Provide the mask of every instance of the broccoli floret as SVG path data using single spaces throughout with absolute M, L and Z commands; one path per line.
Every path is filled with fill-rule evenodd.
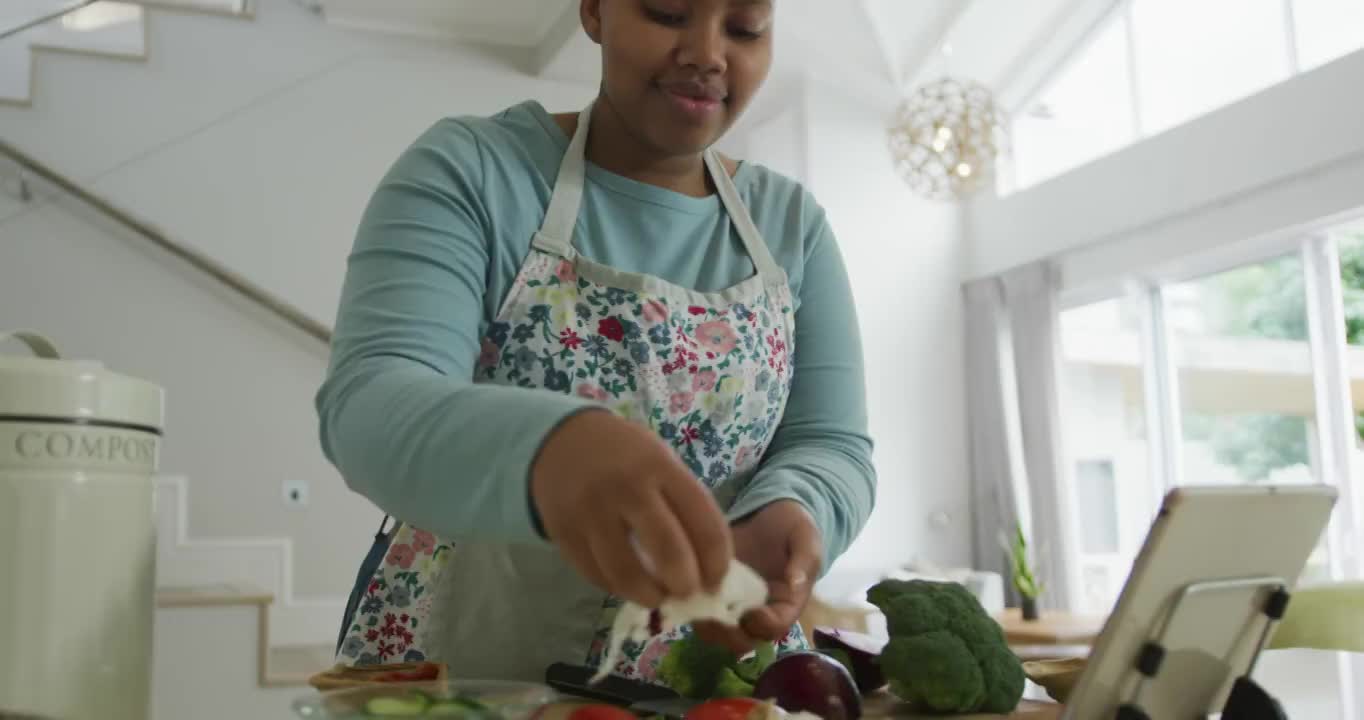
M 974 712 L 985 695 L 985 684 L 980 666 L 964 642 L 946 630 L 937 630 L 909 637 L 893 637 L 881 653 L 881 665 L 889 680 L 892 692 L 909 703 L 922 706 L 937 712 Z
M 985 696 L 978 708 L 979 712 L 1006 714 L 1014 711 L 1025 689 L 1026 677 L 1019 659 L 1001 641 L 1000 645 L 974 648 L 973 652 L 980 666 L 983 677 L 988 679 L 985 688 Z
M 762 674 L 776 659 L 776 645 L 771 643 L 759 643 L 756 648 L 754 654 L 739 661 L 736 666 L 736 672 L 739 677 L 753 685 Z
M 935 712 L 1012 712 L 1021 698 L 1025 679 L 1019 659 L 1009 650 L 1001 628 L 985 611 L 977 599 L 959 583 L 886 580 L 869 589 L 866 598 L 885 613 L 890 640 L 879 660 L 896 696 Z
M 724 671 L 737 665 L 735 656 L 727 649 L 707 644 L 694 634 L 690 634 L 672 643 L 658 666 L 657 678 L 684 697 L 695 699 L 708 699 L 712 697 Z
M 758 678 L 776 658 L 776 644 L 760 643 L 752 656 L 740 660 L 729 650 L 708 644 L 694 634 L 689 634 L 671 644 L 656 670 L 658 679 L 682 696 L 693 699 L 751 697 Z
M 725 668 L 721 672 L 712 696 L 716 698 L 735 698 L 752 697 L 754 690 L 754 684 L 740 676 L 734 668 Z

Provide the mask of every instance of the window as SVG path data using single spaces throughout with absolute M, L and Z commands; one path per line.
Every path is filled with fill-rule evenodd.
M 1364 490 L 1364 222 L 1334 229 L 1326 241 L 1315 237 L 1286 242 L 1285 254 L 1178 281 L 1161 283 L 1127 296 L 1069 308 L 1060 312 L 1060 410 L 1077 531 L 1076 545 L 1069 553 L 1076 563 L 1081 584 L 1080 612 L 1107 613 L 1120 591 L 1167 484 L 1340 483 L 1356 494 Z M 1354 717 L 1352 694 L 1364 670 L 1343 654 L 1292 651 L 1271 653 L 1256 669 L 1256 678 L 1281 700 L 1292 717 Z M 1363 576 L 1364 566 L 1349 548 L 1358 510 L 1341 504 L 1297 582 L 1305 584 Z M 1318 410 L 1319 393 L 1339 387 L 1327 360 L 1343 352 L 1354 421 L 1321 425 L 1325 418 L 1350 416 Z M 1334 264 L 1319 258 L 1332 255 L 1338 260 L 1342 301 L 1336 315 L 1326 301 L 1331 294 L 1307 290 L 1329 286 L 1320 279 Z M 1325 478 L 1322 457 L 1352 451 L 1351 478 Z M 1343 317 L 1344 332 L 1324 331 L 1317 318 Z
M 1143 539 L 1159 495 L 1148 470 L 1143 352 L 1140 334 L 1140 315 L 1135 304 L 1125 299 L 1114 299 L 1066 310 L 1060 316 L 1062 349 L 1061 400 L 1071 491 L 1078 516 L 1078 550 L 1083 612 L 1105 613 L 1113 606 Z
M 1364 46 L 1364 3 L 1359 0 L 1292 0 L 1293 18 L 1296 34 L 1297 61 L 1301 70 L 1308 70 L 1338 58 Z
M 1291 72 L 1283 0 L 1132 0 L 1130 12 L 1143 133 L 1155 134 L 1287 78 Z M 1229 19 L 1234 18 L 1235 32 L 1228 32 Z
M 1114 465 L 1112 460 L 1089 460 L 1076 462 L 1075 477 L 1075 491 L 1078 503 L 1078 510 L 1084 520 L 1082 524 L 1081 551 L 1087 554 L 1112 554 L 1118 552 L 1118 517 Z
M 1132 142 L 1136 136 L 1132 98 L 1128 86 L 1129 69 L 1125 23 L 1116 18 L 1055 78 L 1037 103 L 1019 117 L 1013 128 L 1016 148 L 1013 157 L 1015 180 L 1022 185 L 1031 185 L 1066 171 L 1082 163 Z
M 1108 18 L 1079 43 L 1039 91 L 1015 111 L 1012 129 L 1013 169 L 999 177 L 1001 194 L 1036 184 L 1146 137 L 1169 129 L 1343 55 L 1364 48 L 1364 0 L 1120 0 Z
M 1182 430 L 1181 446 L 1184 481 L 1192 484 L 1305 483 L 1316 482 L 1308 447 L 1316 412 L 1302 264 L 1298 256 L 1292 255 L 1167 287 L 1164 292 L 1178 382 Z

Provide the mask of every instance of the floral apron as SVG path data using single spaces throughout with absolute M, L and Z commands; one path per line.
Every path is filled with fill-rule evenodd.
M 727 510 L 751 479 L 782 418 L 792 379 L 794 308 L 786 274 L 774 260 L 718 156 L 707 150 L 704 161 L 730 220 L 757 270 L 750 278 L 719 292 L 698 292 L 646 275 L 619 271 L 581 256 L 571 244 L 585 183 L 585 151 L 591 106 L 584 111 L 560 169 L 543 225 L 483 342 L 473 380 L 578 395 L 656 431 Z M 431 658 L 450 664 L 453 676 L 542 681 L 545 668 L 556 661 L 598 666 L 619 601 L 587 583 L 551 547 L 495 545 L 473 541 L 455 543 L 402 523 L 390 537 L 387 552 L 367 582 L 361 579 L 339 641 L 338 662 L 355 665 Z M 686 627 L 642 644 L 628 644 L 616 674 L 652 681 L 667 643 L 691 631 Z M 782 643 L 786 649 L 807 646 L 797 624 Z

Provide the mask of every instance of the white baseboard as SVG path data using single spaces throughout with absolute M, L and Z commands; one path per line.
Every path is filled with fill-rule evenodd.
M 159 476 L 156 483 L 157 551 L 157 587 L 197 586 L 227 583 L 246 583 L 271 593 L 276 598 L 269 611 L 269 646 L 309 646 L 334 644 L 346 601 L 344 596 L 301 597 L 295 594 L 293 586 L 293 541 L 287 537 L 191 539 L 187 526 L 189 481 L 184 476 Z

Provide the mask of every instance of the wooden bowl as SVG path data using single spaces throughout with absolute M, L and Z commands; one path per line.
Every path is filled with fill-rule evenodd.
M 1079 678 L 1086 664 L 1086 657 L 1065 658 L 1027 661 L 1022 663 L 1023 669 L 1027 678 L 1043 688 L 1052 699 L 1064 704 Z

